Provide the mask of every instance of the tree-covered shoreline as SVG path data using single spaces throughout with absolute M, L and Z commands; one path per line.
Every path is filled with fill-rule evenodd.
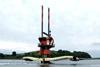
M 50 55 L 49 57 L 53 57 L 66 56 L 76 56 L 80 58 L 92 58 L 91 55 L 90 55 L 86 52 L 79 51 L 75 51 L 71 52 L 67 50 L 62 50 L 54 51 L 56 50 L 51 50 Z M 23 59 L 21 58 L 27 56 L 36 57 L 41 57 L 41 54 L 40 56 L 39 51 L 35 51 L 24 53 L 17 54 L 16 50 L 15 52 L 14 50 L 10 56 L 10 54 L 6 54 L 0 53 L 0 59 Z

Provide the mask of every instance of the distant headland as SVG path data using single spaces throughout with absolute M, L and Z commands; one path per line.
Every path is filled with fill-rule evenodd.
M 79 51 L 75 51 L 71 52 L 67 50 L 62 50 L 54 51 L 56 50 L 51 50 L 50 55 L 50 57 L 54 58 L 53 57 L 66 56 L 76 56 L 80 58 L 92 58 L 91 55 L 90 55 L 86 52 Z M 39 54 L 39 51 L 35 51 L 24 53 L 17 54 L 17 52 L 15 51 L 13 51 L 12 54 L 6 54 L 0 53 L 0 59 L 23 59 L 21 58 L 25 56 L 38 57 L 38 58 L 42 56 Z

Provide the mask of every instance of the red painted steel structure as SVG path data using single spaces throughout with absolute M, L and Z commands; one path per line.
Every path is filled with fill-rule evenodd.
M 47 58 L 48 57 L 50 56 L 50 48 L 54 47 L 54 40 L 51 36 L 50 25 L 50 8 L 48 8 L 48 34 L 44 32 L 43 31 L 43 7 L 42 5 L 42 9 L 41 20 L 41 37 L 39 37 L 39 42 L 40 42 L 38 46 L 39 48 L 40 46 L 40 53 L 43 59 Z M 46 61 L 44 60 L 43 63 L 47 62 L 47 63 L 51 61 Z M 45 38 L 43 35 L 43 34 L 47 36 Z

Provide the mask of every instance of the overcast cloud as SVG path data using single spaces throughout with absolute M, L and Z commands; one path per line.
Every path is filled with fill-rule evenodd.
M 92 44 L 96 43 L 100 43 L 100 5 L 100 1 L 98 0 L 0 0 L 0 49 L 5 49 L 22 50 L 27 51 L 38 50 L 39 48 L 37 47 L 38 43 L 38 37 L 40 36 L 40 32 L 41 14 L 41 6 L 43 3 L 44 7 L 44 19 L 45 27 L 43 28 L 46 28 L 47 21 L 47 10 L 49 6 L 51 10 L 51 27 L 52 35 L 54 38 L 56 47 L 52 49 L 58 50 L 59 49 L 64 49 L 74 51 L 74 50 L 85 51 L 91 51 L 100 50 L 100 45 L 96 46 Z M 46 31 L 48 29 L 45 29 L 45 30 Z

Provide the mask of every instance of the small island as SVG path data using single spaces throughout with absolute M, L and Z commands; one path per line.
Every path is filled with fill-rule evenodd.
M 80 58 L 92 58 L 91 55 L 90 55 L 86 52 L 79 51 L 75 51 L 71 52 L 67 50 L 62 50 L 54 51 L 56 50 L 51 50 L 50 55 L 51 58 L 55 57 L 64 56 L 76 56 Z M 6 54 L 0 53 L 0 59 L 22 59 L 22 57 L 26 56 L 37 57 L 37 58 L 41 57 L 41 54 L 40 56 L 39 51 L 35 51 L 24 53 L 17 54 L 17 52 L 15 51 L 13 51 L 12 54 Z

